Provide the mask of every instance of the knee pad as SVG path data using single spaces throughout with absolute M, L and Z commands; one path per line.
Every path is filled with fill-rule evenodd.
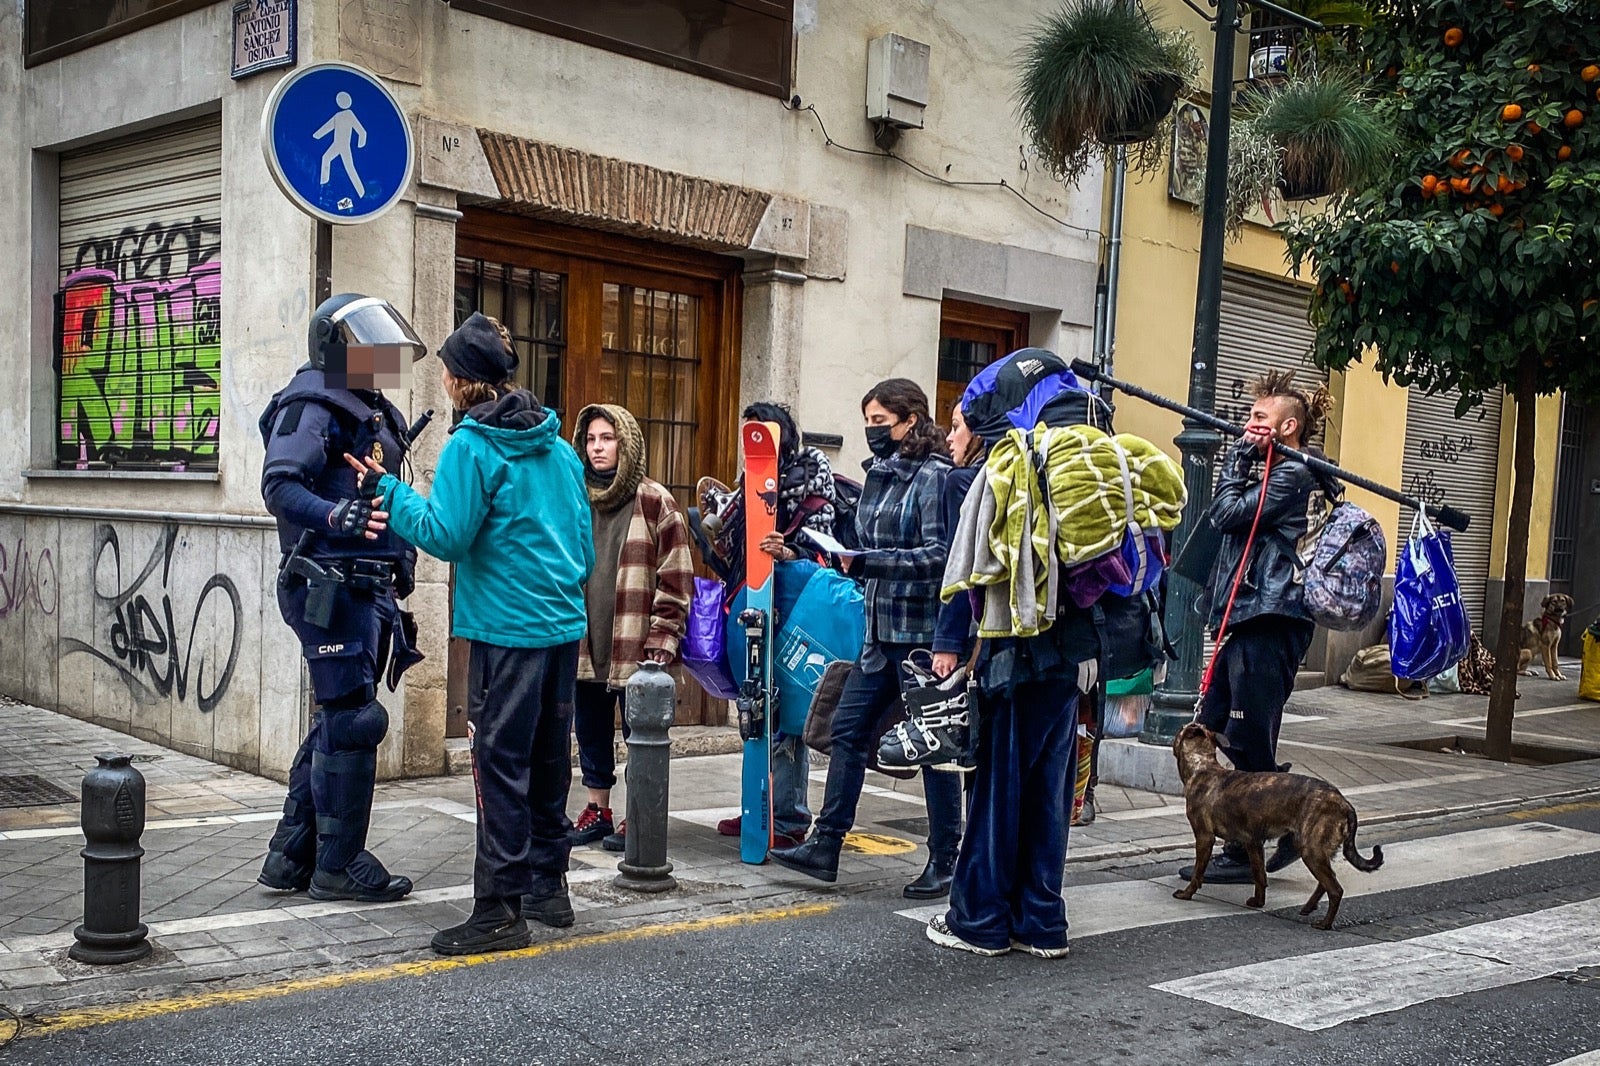
M 326 752 L 374 751 L 386 735 L 389 723 L 387 712 L 381 703 L 373 700 L 358 708 L 341 710 L 329 709 L 324 712 L 323 732 Z

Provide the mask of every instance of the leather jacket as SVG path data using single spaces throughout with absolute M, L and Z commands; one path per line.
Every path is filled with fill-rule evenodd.
M 1309 557 L 1310 543 L 1326 519 L 1330 499 L 1338 496 L 1339 486 L 1298 461 L 1274 455 L 1251 557 L 1233 603 L 1229 627 L 1257 617 L 1274 616 L 1311 621 L 1303 602 L 1303 560 Z M 1209 625 L 1213 632 L 1219 627 L 1261 497 L 1264 456 L 1250 443 L 1241 439 L 1226 454 L 1207 519 L 1223 535 L 1207 586 L 1210 598 Z

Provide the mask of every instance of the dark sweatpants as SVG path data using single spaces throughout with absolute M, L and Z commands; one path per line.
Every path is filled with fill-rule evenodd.
M 542 649 L 511 649 L 472 640 L 470 644 L 468 709 L 469 735 L 478 810 L 474 894 L 477 899 L 512 900 L 529 892 L 553 892 L 568 868 L 570 849 L 566 834 L 570 827 L 565 810 L 571 779 L 569 748 L 578 657 L 577 641 Z
M 951 931 L 965 941 L 986 948 L 1005 949 L 1014 941 L 1046 949 L 1067 945 L 1067 919 L 1062 889 L 1077 746 L 1077 688 L 1067 680 L 1018 685 L 1010 699 L 985 699 L 980 717 L 978 755 L 965 835 L 957 861 L 946 920 Z
M 1295 676 L 1314 636 L 1313 622 L 1280 616 L 1262 616 L 1231 627 L 1220 650 L 1210 686 L 1202 703 L 1199 721 L 1210 730 L 1223 733 L 1227 741 L 1226 755 L 1238 770 L 1257 772 L 1277 770 L 1276 749 L 1283 710 L 1293 690 Z
M 623 697 L 623 692 L 609 688 L 605 681 L 578 681 L 576 687 L 574 730 L 578 746 L 582 783 L 587 789 L 610 790 L 616 786 L 615 741 L 617 708 Z M 625 740 L 630 736 L 630 729 L 624 714 L 621 729 Z

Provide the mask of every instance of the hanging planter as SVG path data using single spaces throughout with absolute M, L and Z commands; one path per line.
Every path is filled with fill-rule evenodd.
M 1157 133 L 1161 124 L 1171 112 L 1184 83 L 1181 77 L 1170 73 L 1141 79 L 1133 102 L 1126 112 L 1116 117 L 1108 126 L 1097 133 L 1097 139 L 1105 145 L 1129 145 L 1151 140 Z
M 1186 33 L 1159 31 L 1142 10 L 1122 0 L 1069 0 L 1068 4 L 1037 27 L 1023 49 L 1016 97 L 1024 129 L 1043 161 L 1063 180 L 1075 180 L 1096 154 L 1113 145 L 1141 145 L 1132 161 L 1137 169 L 1152 170 L 1161 160 L 1162 141 L 1156 138 L 1185 83 L 1198 72 L 1199 58 Z
M 1360 78 L 1347 70 L 1335 70 L 1298 77 L 1269 93 L 1253 93 L 1243 108 L 1252 134 L 1269 142 L 1277 149 L 1279 174 L 1277 185 L 1285 200 L 1305 200 L 1329 195 L 1366 183 L 1392 165 L 1396 145 L 1393 131 L 1376 113 Z

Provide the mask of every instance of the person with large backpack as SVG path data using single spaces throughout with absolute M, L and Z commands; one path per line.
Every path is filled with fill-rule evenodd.
M 1340 485 L 1301 462 L 1272 452 L 1274 440 L 1298 451 L 1319 440 L 1331 399 L 1325 387 L 1308 390 L 1295 386 L 1292 373 L 1269 371 L 1253 384 L 1254 401 L 1244 435 L 1225 455 L 1207 520 L 1222 536 L 1208 582 L 1212 635 L 1221 637 L 1200 709 L 1199 722 L 1227 738 L 1227 754 L 1238 771 L 1266 772 L 1279 771 L 1276 750 L 1283 710 L 1316 627 L 1305 599 L 1305 567 Z M 1208 883 L 1252 883 L 1251 865 L 1242 848 L 1230 842 L 1205 870 Z M 1299 858 L 1292 838 L 1284 837 L 1266 865 L 1269 872 L 1279 871 Z
M 365 847 L 375 782 L 376 749 L 388 729 L 388 714 L 376 696 L 386 665 L 391 692 L 404 668 L 419 660 L 395 601 L 411 592 L 416 550 L 389 528 L 382 503 L 345 462 L 346 453 L 400 467 L 411 440 L 401 413 L 381 393 L 381 386 L 403 385 L 412 361 L 427 351 L 405 320 L 384 300 L 349 293 L 333 296 L 315 308 L 309 326 L 309 360 L 271 400 L 259 420 L 265 450 L 261 485 L 265 504 L 276 519 L 282 554 L 277 584 L 279 610 L 302 647 L 317 707 L 306 735 L 290 766 L 288 794 L 258 881 L 274 891 L 308 891 L 316 899 L 386 902 L 403 898 L 413 888 L 410 879 L 391 875 Z

